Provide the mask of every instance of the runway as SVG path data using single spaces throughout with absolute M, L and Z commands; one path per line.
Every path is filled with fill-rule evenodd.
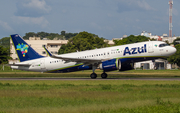
M 180 81 L 180 78 L 174 78 L 176 77 L 172 78 L 109 78 L 105 79 L 99 78 L 95 79 L 87 78 L 66 78 L 54 77 L 56 78 L 52 77 L 54 78 L 44 77 L 24 77 L 22 78 L 0 78 L 0 81 L 7 80 L 63 80 L 61 81 L 66 80 L 143 80 L 158 81 Z

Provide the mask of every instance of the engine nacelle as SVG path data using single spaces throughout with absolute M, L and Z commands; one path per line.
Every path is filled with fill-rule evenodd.
M 121 68 L 121 61 L 118 59 L 111 59 L 113 60 L 108 60 L 101 63 L 103 64 L 100 64 L 99 68 L 102 70 L 106 71 L 107 73 L 107 71 L 120 70 Z

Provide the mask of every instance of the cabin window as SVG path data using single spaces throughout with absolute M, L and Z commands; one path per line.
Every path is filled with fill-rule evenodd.
M 50 45 L 51 48 L 57 48 L 59 46 L 57 45 Z
M 163 43 L 165 44 L 160 44 L 159 47 L 163 47 L 168 46 L 170 45 Z

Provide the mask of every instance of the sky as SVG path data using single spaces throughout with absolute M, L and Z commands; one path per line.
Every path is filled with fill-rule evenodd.
M 161 35 L 165 33 L 169 35 L 169 6 L 168 4 L 169 0 L 0 0 L 0 38 L 7 37 L 12 34 L 18 34 L 25 37 L 25 33 L 32 32 L 36 33 L 41 31 L 51 33 L 60 33 L 64 30 L 68 33 L 78 33 L 84 31 L 95 34 L 106 39 L 119 38 L 125 35 L 140 35 L 142 31 L 150 32 L 154 35 Z M 173 9 L 173 35 L 180 36 L 179 28 L 180 24 L 180 0 L 174 0 Z

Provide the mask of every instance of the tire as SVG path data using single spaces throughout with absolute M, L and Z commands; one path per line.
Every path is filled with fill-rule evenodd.
M 90 75 L 91 79 L 96 79 L 97 78 L 97 74 L 95 73 L 93 73 Z
M 102 79 L 106 79 L 108 75 L 106 73 L 102 73 L 101 75 Z

